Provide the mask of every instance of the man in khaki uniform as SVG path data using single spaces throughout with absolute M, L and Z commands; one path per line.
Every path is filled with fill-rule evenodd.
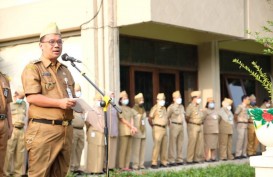
M 73 111 L 74 118 L 72 122 L 73 130 L 73 135 L 72 148 L 71 155 L 70 170 L 75 173 L 80 174 L 84 173 L 80 170 L 79 171 L 81 161 L 82 151 L 84 147 L 84 130 L 83 130 L 85 123 L 85 116 L 84 112 L 79 112 Z M 81 95 L 81 88 L 79 84 L 75 84 L 75 94 L 78 99 Z
M 220 120 L 219 125 L 219 148 L 220 160 L 233 160 L 234 158 L 234 156 L 232 154 L 232 137 L 233 133 L 234 117 L 232 112 L 231 111 L 231 106 L 233 102 L 231 99 L 227 98 L 225 98 L 222 102 L 222 107 L 219 111 Z
M 256 135 L 255 130 L 254 124 L 253 123 L 253 119 L 250 117 L 248 120 L 248 136 L 247 151 L 247 155 L 250 156 L 256 155 L 256 151 L 259 144 L 259 142 Z M 250 102 L 249 108 L 257 108 L 256 102 L 256 98 L 254 94 L 253 94 L 249 96 Z
M 166 108 L 164 107 L 165 103 L 165 97 L 164 93 L 159 93 L 157 96 L 157 104 L 153 106 L 150 112 L 149 117 L 152 121 L 152 129 L 154 145 L 153 148 L 152 157 L 151 168 L 158 168 L 157 164 L 159 155 L 160 155 L 160 163 L 161 161 L 160 167 L 167 167 L 168 165 L 168 148 L 167 150 L 168 144 L 167 129 L 168 121 Z
M 87 128 L 87 134 L 88 148 L 87 157 L 88 155 L 87 161 L 87 165 L 86 169 L 88 173 L 95 174 L 103 174 L 104 161 L 105 157 L 105 148 L 104 129 L 105 125 L 104 114 L 102 107 L 100 107 L 100 103 L 102 100 L 102 96 L 98 93 L 94 96 L 94 100 L 93 111 L 89 111 L 87 114 L 86 124 Z
M 173 103 L 167 108 L 167 117 L 169 120 L 169 154 L 168 158 L 169 164 L 170 166 L 183 165 L 183 155 L 182 157 L 183 142 L 184 134 L 183 125 L 185 122 L 185 112 L 184 107 L 182 104 L 182 100 L 181 96 L 180 91 L 174 91 L 172 95 L 173 99 Z
M 203 113 L 202 113 L 200 108 L 201 98 L 200 99 L 201 92 L 199 91 L 192 91 L 191 94 L 192 101 L 186 109 L 186 115 L 188 136 L 187 158 L 187 164 L 197 163 L 203 161 L 204 159 L 204 147 L 203 128 L 203 122 L 204 118 Z
M 7 142 L 11 135 L 13 130 L 11 115 L 10 102 L 12 102 L 12 98 L 10 88 L 9 82 L 6 75 L 5 75 L 0 72 L 0 176 L 3 176 L 4 174 L 3 169 L 4 171 L 5 156 L 6 154 Z
M 71 153 L 73 133 L 73 127 L 70 125 L 73 118 L 73 112 L 72 107 L 76 106 L 76 102 L 73 98 L 74 96 L 74 80 L 70 72 L 66 66 L 57 61 L 57 58 L 62 54 L 62 40 L 60 32 L 56 24 L 51 22 L 40 35 L 40 43 L 39 45 L 42 51 L 42 55 L 39 60 L 33 61 L 26 66 L 22 74 L 22 81 L 27 100 L 30 103 L 28 112 L 29 118 L 29 122 L 25 137 L 25 142 L 29 157 L 29 166 L 28 177 L 65 177 L 69 169 Z
M 118 167 L 124 171 L 130 171 L 129 167 L 131 158 L 132 142 L 132 136 L 138 131 L 136 127 L 134 125 L 134 114 L 132 110 L 129 106 L 127 106 L 129 102 L 128 95 L 125 90 L 120 93 L 119 105 L 120 103 L 122 113 L 119 114 L 119 152 L 118 163 Z
M 144 108 L 144 98 L 142 93 L 140 93 L 135 96 L 135 105 L 133 106 L 134 114 L 135 112 L 134 120 L 134 124 L 138 131 L 133 137 L 133 142 L 132 144 L 133 148 L 132 155 L 133 161 L 132 168 L 135 170 L 141 169 L 145 169 L 144 162 L 145 155 L 146 135 L 146 129 L 145 125 L 146 119 L 146 112 Z
M 248 142 L 247 135 L 248 120 L 249 118 L 247 113 L 247 109 L 250 103 L 249 98 L 247 95 L 243 95 L 241 99 L 242 101 L 242 103 L 236 108 L 234 116 L 237 124 L 237 129 L 236 127 L 237 132 L 237 136 L 236 149 L 235 159 L 246 158 L 247 156 L 246 147 L 247 149 L 247 140 Z
M 267 109 L 272 108 L 271 101 L 269 98 L 265 98 L 263 101 L 263 103 L 260 107 L 260 108 L 265 109 Z M 261 147 L 261 152 L 264 152 L 266 150 L 266 146 L 264 146 L 264 145 L 260 143 L 261 144 L 260 149 Z
M 7 177 L 11 176 L 11 175 L 15 177 L 21 177 L 24 173 L 24 165 L 23 165 L 25 160 L 24 156 L 25 156 L 24 134 L 24 127 L 26 119 L 26 113 L 27 109 L 26 102 L 23 100 L 25 96 L 24 91 L 21 89 L 17 89 L 14 94 L 13 101 L 10 105 L 11 109 L 12 119 L 12 123 L 14 127 L 13 132 L 11 137 L 8 141 L 7 152 L 5 159 L 4 172 Z M 14 169 L 11 168 L 13 167 Z

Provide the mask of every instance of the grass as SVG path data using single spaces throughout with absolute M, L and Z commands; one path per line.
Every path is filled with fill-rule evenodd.
M 144 171 L 126 172 L 122 172 L 118 171 L 110 172 L 110 176 L 113 177 L 138 177 L 142 176 L 149 177 L 255 177 L 255 170 L 252 166 L 251 168 L 248 163 L 244 163 L 246 164 L 224 164 L 216 166 L 211 166 L 204 168 L 194 168 L 177 170 L 163 170 L 157 171 L 155 172 L 146 170 Z M 76 175 L 70 174 L 66 177 L 76 177 L 74 176 Z M 104 176 L 106 175 L 102 175 L 100 176 Z

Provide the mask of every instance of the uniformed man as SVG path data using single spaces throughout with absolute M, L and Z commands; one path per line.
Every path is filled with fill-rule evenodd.
M 119 152 L 118 163 L 118 167 L 124 171 L 130 171 L 129 165 L 130 165 L 131 156 L 132 144 L 132 135 L 133 135 L 138 131 L 136 127 L 134 125 L 134 115 L 132 110 L 128 105 L 129 102 L 128 95 L 125 90 L 120 93 L 119 103 L 120 104 L 122 113 L 119 114 Z
M 6 152 L 7 144 L 8 139 L 11 137 L 13 129 L 11 115 L 10 102 L 12 102 L 12 98 L 10 88 L 9 82 L 7 76 L 3 74 L 0 71 L 0 158 L 0 176 L 3 176 L 4 174 L 3 169 L 4 171 L 4 165 Z
M 184 107 L 182 104 L 182 100 L 181 96 L 180 91 L 174 91 L 172 95 L 173 99 L 173 103 L 167 108 L 167 117 L 169 120 L 169 153 L 168 158 L 169 164 L 170 166 L 183 165 L 183 153 L 182 155 L 183 146 L 184 130 L 183 125 L 185 122 L 185 112 Z
M 263 103 L 260 107 L 260 108 L 265 109 L 267 109 L 272 108 L 271 101 L 269 98 L 265 98 L 263 101 Z M 260 148 L 261 152 L 264 152 L 266 150 L 266 146 L 264 146 L 264 145 L 260 143 L 261 144 Z
M 152 121 L 152 128 L 153 140 L 154 144 L 153 146 L 152 157 L 151 168 L 158 168 L 158 159 L 160 155 L 160 167 L 167 167 L 168 165 L 168 151 L 167 147 L 168 147 L 167 127 L 168 123 L 167 112 L 165 106 L 165 97 L 164 93 L 159 93 L 157 96 L 157 104 L 153 106 L 150 112 L 149 117 Z
M 144 162 L 145 155 L 146 135 L 146 129 L 145 125 L 146 119 L 146 112 L 144 106 L 144 98 L 142 93 L 137 93 L 139 94 L 135 95 L 135 104 L 133 107 L 133 109 L 135 113 L 134 120 L 134 124 L 138 131 L 133 137 L 133 141 L 132 145 L 133 145 L 132 157 L 133 161 L 132 168 L 135 170 L 141 169 L 145 169 Z
M 29 166 L 28 177 L 42 177 L 46 176 L 55 177 L 65 177 L 69 169 L 72 145 L 73 127 L 70 125 L 73 118 L 73 111 L 71 108 L 75 106 L 76 102 L 74 93 L 74 80 L 70 72 L 65 65 L 61 64 L 57 59 L 62 54 L 62 45 L 63 43 L 60 32 L 56 24 L 57 23 L 50 23 L 40 35 L 40 41 L 39 45 L 42 52 L 40 59 L 29 63 L 24 69 L 22 76 L 22 81 L 27 100 L 30 104 L 28 113 L 29 117 L 29 124 L 25 136 L 26 136 L 25 141 L 29 156 L 28 161 Z
M 247 151 L 247 155 L 250 156 L 256 155 L 256 151 L 259 144 L 259 142 L 256 135 L 255 130 L 254 124 L 253 123 L 253 119 L 250 117 L 248 120 L 248 129 L 247 127 L 248 135 Z M 257 108 L 256 102 L 256 98 L 254 94 L 253 94 L 249 96 L 250 102 L 249 108 Z
M 85 123 L 85 113 L 83 112 L 79 112 L 73 111 L 74 118 L 72 122 L 73 129 L 73 133 L 72 150 L 71 155 L 70 170 L 75 173 L 80 174 L 84 173 L 80 169 L 80 165 L 82 153 L 82 151 L 84 147 L 84 130 L 83 130 Z M 79 84 L 75 84 L 75 94 L 77 98 L 81 97 L 81 88 Z
M 109 106 L 107 114 L 107 119 L 109 131 L 108 138 L 109 142 L 108 147 L 108 166 L 109 170 L 112 170 L 116 168 L 117 151 L 118 139 L 119 132 L 118 131 L 118 125 L 119 123 L 117 110 L 110 105 Z M 110 91 L 109 90 L 108 96 L 113 100 L 111 101 L 115 102 L 115 96 L 114 92 Z
M 204 116 L 200 108 L 201 98 L 200 99 L 201 92 L 199 91 L 192 91 L 191 94 L 192 101 L 186 109 L 186 120 L 188 124 L 187 125 L 188 137 L 187 158 L 187 164 L 189 164 L 201 162 L 204 160 L 204 147 L 203 128 L 203 124 Z
M 234 158 L 234 156 L 232 154 L 232 139 L 233 133 L 234 117 L 232 112 L 231 111 L 231 106 L 233 102 L 231 99 L 227 98 L 225 98 L 222 102 L 222 107 L 219 111 L 220 120 L 219 125 L 219 148 L 220 160 L 233 160 Z
M 26 114 L 27 108 L 26 103 L 24 100 L 25 95 L 23 90 L 21 89 L 17 89 L 14 94 L 13 101 L 10 105 L 11 109 L 12 119 L 12 124 L 14 128 L 13 131 L 11 138 L 8 140 L 7 153 L 5 159 L 5 164 L 4 169 L 5 175 L 3 176 L 10 177 L 8 176 L 21 177 L 24 173 L 25 150 L 24 139 L 24 127 L 26 119 Z
M 104 114 L 103 110 L 100 104 L 102 100 L 102 96 L 98 93 L 94 96 L 94 100 L 93 111 L 89 111 L 87 114 L 86 124 L 87 128 L 87 134 L 88 148 L 87 157 L 88 155 L 87 161 L 87 165 L 86 169 L 88 173 L 95 174 L 103 174 L 104 161 L 105 157 L 105 146 L 104 129 L 105 125 Z
M 215 108 L 215 102 L 213 98 L 212 97 L 208 97 L 210 98 L 207 98 L 206 108 L 204 111 L 205 116 L 204 121 L 204 135 L 205 155 L 205 161 L 208 162 L 212 162 L 216 161 L 217 155 L 218 142 L 219 132 L 219 116 L 217 111 Z
M 236 108 L 234 116 L 237 124 L 237 129 L 236 127 L 237 132 L 237 136 L 236 149 L 235 159 L 247 158 L 245 157 L 247 157 L 247 151 L 246 153 L 247 147 L 247 140 L 248 142 L 247 135 L 248 120 L 249 118 L 247 113 L 247 109 L 249 105 L 250 101 L 248 96 L 247 95 L 243 95 L 241 99 L 242 101 L 242 103 Z

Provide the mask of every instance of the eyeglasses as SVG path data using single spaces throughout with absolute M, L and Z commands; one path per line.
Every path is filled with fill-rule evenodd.
M 48 43 L 52 46 L 54 46 L 56 43 L 60 46 L 62 46 L 63 42 L 64 41 L 60 39 L 56 41 L 55 40 L 43 41 L 40 43 Z

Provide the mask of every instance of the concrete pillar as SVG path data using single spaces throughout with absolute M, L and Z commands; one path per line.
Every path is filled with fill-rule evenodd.
M 209 97 L 213 97 L 216 102 L 216 107 L 220 107 L 221 106 L 220 87 L 220 70 L 219 55 L 219 51 L 218 44 L 215 40 L 214 42 L 204 43 L 198 46 L 198 87 L 201 92 L 202 90 L 202 99 L 203 107 L 205 106 L 207 98 Z

